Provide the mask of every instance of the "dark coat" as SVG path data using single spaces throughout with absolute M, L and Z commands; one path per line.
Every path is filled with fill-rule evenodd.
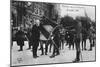
M 34 25 L 32 28 L 32 37 L 33 41 L 39 40 L 40 36 L 40 30 L 38 26 Z
M 60 34 L 59 27 L 55 27 L 57 28 L 53 31 L 54 38 L 58 38 L 56 39 L 60 38 Z
M 72 43 L 74 40 L 74 33 L 72 32 L 68 32 L 67 34 L 66 32 L 65 39 L 66 39 L 68 43 Z
M 30 42 L 32 39 L 31 35 L 32 36 L 31 28 L 30 30 L 29 28 L 26 34 L 27 37 Z
M 59 47 L 60 43 L 60 34 L 59 27 L 57 27 L 53 32 L 54 39 L 53 37 L 53 39 L 56 45 Z
M 19 30 L 16 34 L 16 39 L 18 46 L 24 46 L 24 43 L 25 35 L 23 31 Z

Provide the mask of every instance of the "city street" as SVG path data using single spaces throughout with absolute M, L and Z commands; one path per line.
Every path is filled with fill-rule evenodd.
M 96 59 L 96 50 L 95 46 L 96 34 L 96 22 L 95 15 L 96 7 L 91 5 L 87 6 L 83 5 L 68 4 L 58 3 L 37 2 L 25 1 L 19 1 L 13 0 L 15 1 L 11 1 L 11 12 L 10 10 L 11 16 L 10 20 L 11 22 L 11 41 L 14 41 L 12 42 L 11 43 L 11 57 L 10 55 L 11 66 L 30 65 L 50 64 L 61 63 L 73 63 L 73 61 L 82 62 L 90 61 L 88 62 L 95 61 Z M 64 49 L 60 49 L 59 47 L 61 47 L 61 42 L 65 42 L 62 44 L 64 45 Z M 47 48 L 47 44 L 50 44 L 48 47 L 48 53 L 45 52 L 45 48 Z M 44 53 L 48 55 L 43 55 L 43 52 L 42 47 L 43 45 Z M 32 48 L 28 49 L 30 45 L 33 47 L 33 51 Z M 85 45 L 81 45 L 84 41 Z M 49 48 L 51 48 L 51 52 L 50 53 Z M 80 43 L 80 42 L 82 39 L 82 43 Z M 28 40 L 29 42 L 31 44 L 28 44 Z M 73 45 L 75 47 L 72 49 Z M 50 45 L 53 45 L 52 48 Z M 64 41 L 65 39 L 66 41 L 66 42 Z M 70 48 L 71 45 L 71 50 Z M 45 42 L 46 44 L 44 44 Z M 80 44 L 79 46 L 79 42 Z M 91 46 L 90 44 L 91 42 Z M 76 47 L 75 45 L 76 43 Z M 83 50 L 82 48 L 83 46 Z M 36 53 L 37 51 L 37 55 Z M 47 40 L 49 41 L 46 41 Z M 38 44 L 39 43 L 41 44 Z
M 28 46 L 28 42 L 26 40 L 25 42 L 25 46 L 23 47 L 23 51 L 17 51 L 19 50 L 19 46 L 17 46 L 17 44 L 14 40 L 12 49 L 11 54 L 11 59 L 12 63 L 11 61 L 12 65 L 12 66 L 21 65 L 28 65 L 41 64 L 56 63 L 71 62 L 75 59 L 76 55 L 76 50 L 74 49 L 75 50 L 71 50 L 73 49 L 69 50 L 68 46 L 64 46 L 64 49 L 62 50 L 60 50 L 60 55 L 53 57 L 55 58 L 51 58 L 48 56 L 51 56 L 52 52 L 50 53 L 47 54 L 49 55 L 42 55 L 41 57 L 41 50 L 37 50 L 39 51 L 37 53 L 39 57 L 35 59 L 35 58 L 32 57 L 32 51 L 31 50 L 27 50 Z M 95 59 L 95 48 L 94 46 L 92 51 L 87 51 L 89 50 L 85 51 L 82 51 L 80 58 L 81 58 L 81 61 L 94 61 Z M 89 49 L 89 45 L 90 47 L 89 42 L 87 39 L 87 49 Z

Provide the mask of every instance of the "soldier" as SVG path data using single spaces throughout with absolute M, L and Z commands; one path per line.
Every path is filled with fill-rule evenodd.
M 90 47 L 89 51 L 92 51 L 92 48 L 94 44 L 94 36 L 95 32 L 92 26 L 91 26 L 89 30 L 89 35 Z
M 82 25 L 80 21 L 78 20 L 80 19 L 76 19 L 75 21 L 76 23 L 75 27 L 76 31 L 75 39 L 76 51 L 76 57 L 74 61 L 72 62 L 79 62 L 80 60 L 80 52 L 81 54 L 80 49 L 80 42 L 82 39 L 82 32 L 81 34 Z
M 46 43 L 47 39 L 45 37 L 41 32 L 40 35 L 40 49 L 42 52 L 41 56 L 42 55 L 44 55 L 44 48 L 44 44 L 46 47 Z M 47 54 L 48 53 L 45 54 L 46 56 Z M 46 48 L 45 46 L 45 50 Z
M 52 41 L 54 46 L 53 50 L 53 54 L 49 57 L 52 58 L 60 54 L 59 51 L 59 46 L 60 42 L 59 44 L 60 40 L 59 42 L 60 37 L 59 33 L 60 35 L 59 29 L 59 25 L 58 28 L 57 26 L 53 32 L 54 37 Z
M 86 42 L 87 36 L 87 32 L 85 28 L 82 28 L 82 50 L 87 50 L 86 47 Z M 83 45 L 83 43 L 84 43 L 84 44 Z
M 67 30 L 65 34 L 66 46 L 70 43 L 68 43 L 68 38 L 69 32 Z
M 53 37 L 52 32 L 50 35 L 50 40 L 48 37 L 49 40 L 46 41 L 45 53 L 46 56 L 48 51 L 48 47 L 50 44 L 49 51 L 50 53 L 51 51 L 51 50 L 53 43 L 52 41 Z
M 74 34 L 71 30 L 71 32 L 69 32 L 69 40 L 68 38 L 69 42 L 69 50 L 70 50 L 72 45 L 74 51 Z
M 62 28 L 60 30 L 60 49 L 64 49 L 64 45 L 65 37 L 65 30 L 66 29 Z

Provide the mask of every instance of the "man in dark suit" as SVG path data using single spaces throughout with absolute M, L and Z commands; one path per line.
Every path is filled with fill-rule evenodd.
M 39 57 L 37 55 L 37 49 L 39 45 L 40 32 L 40 27 L 39 29 L 40 23 L 40 22 L 41 21 L 37 20 L 34 22 L 37 24 L 33 25 L 32 29 L 32 33 L 33 45 L 33 49 L 32 47 L 33 51 L 32 49 L 33 55 L 34 59 L 35 58 Z

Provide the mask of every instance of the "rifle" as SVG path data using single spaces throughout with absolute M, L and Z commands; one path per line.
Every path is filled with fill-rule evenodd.
M 49 38 L 47 40 L 46 44 L 48 44 L 48 41 L 51 40 L 54 46 L 59 50 L 58 46 L 56 45 L 53 39 L 51 39 L 53 31 L 58 27 L 60 26 L 58 24 L 50 33 Z

